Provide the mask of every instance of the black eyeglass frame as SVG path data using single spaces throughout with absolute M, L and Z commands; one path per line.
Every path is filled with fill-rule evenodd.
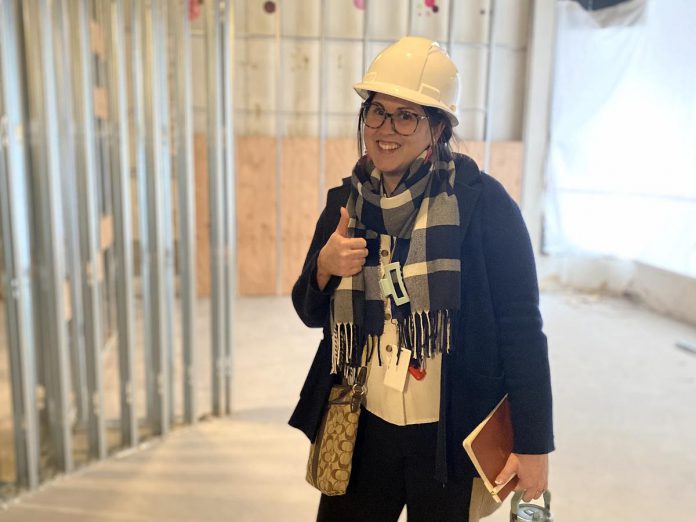
M 401 136 L 409 136 L 415 134 L 418 128 L 420 121 L 424 119 L 428 119 L 428 115 L 420 115 L 409 110 L 401 109 L 401 108 L 391 113 L 387 112 L 384 107 L 379 103 L 370 101 L 372 102 L 362 102 L 363 124 L 372 129 L 379 129 L 386 121 L 389 117 L 392 128 L 395 133 Z M 411 133 L 405 134 L 397 130 L 393 117 L 394 114 L 399 111 L 403 112 L 407 112 L 415 117 L 416 117 L 416 126 Z M 381 107 L 384 113 L 382 122 L 377 126 L 371 126 L 366 123 L 367 113 L 373 105 Z

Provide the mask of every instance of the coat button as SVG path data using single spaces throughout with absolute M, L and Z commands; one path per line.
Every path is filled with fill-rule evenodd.
M 387 312 L 386 314 L 385 312 L 385 320 L 389 321 L 390 319 L 391 321 L 391 314 Z
M 381 250 L 381 256 L 384 257 L 388 257 L 389 253 L 389 251 L 385 249 Z
M 386 351 L 389 353 L 391 353 L 393 349 L 393 346 L 391 345 L 387 345 L 386 347 Z

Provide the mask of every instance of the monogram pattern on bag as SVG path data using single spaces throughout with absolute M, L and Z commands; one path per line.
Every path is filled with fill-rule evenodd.
M 352 458 L 357 432 L 359 412 L 351 412 L 350 397 L 345 386 L 334 386 L 331 391 L 329 401 L 329 406 L 322 421 L 315 443 L 311 445 L 307 469 L 307 481 L 326 495 L 340 495 L 345 494 L 350 478 L 352 463 Z

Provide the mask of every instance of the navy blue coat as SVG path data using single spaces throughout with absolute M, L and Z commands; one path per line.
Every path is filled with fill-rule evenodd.
M 454 348 L 443 359 L 437 450 L 436 478 L 445 484 L 449 477 L 456 479 L 477 474 L 462 445 L 462 441 L 492 409 L 505 393 L 509 393 L 514 433 L 514 452 L 524 454 L 544 454 L 553 451 L 552 400 L 546 337 L 542 330 L 535 262 L 527 230 L 518 207 L 498 181 L 482 172 L 471 158 L 456 153 L 456 176 L 455 191 L 460 209 L 461 237 L 451 239 L 461 242 L 461 314 L 460 327 L 454 338 Z M 341 186 L 328 191 L 326 206 L 319 218 L 303 269 L 292 291 L 293 305 L 306 326 L 323 328 L 324 337 L 320 343 L 289 424 L 301 430 L 313 441 L 332 385 L 337 381 L 337 376 L 331 374 L 331 337 L 329 323 L 329 302 L 339 278 L 334 276 L 322 292 L 316 284 L 317 257 L 320 250 L 337 227 L 341 206 L 345 206 L 350 190 L 349 177 Z

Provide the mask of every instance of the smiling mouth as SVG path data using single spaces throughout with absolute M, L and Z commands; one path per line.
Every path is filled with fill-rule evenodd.
M 400 146 L 399 144 L 393 142 L 377 141 L 377 144 L 380 150 L 386 152 L 391 152 L 396 150 L 401 147 Z

